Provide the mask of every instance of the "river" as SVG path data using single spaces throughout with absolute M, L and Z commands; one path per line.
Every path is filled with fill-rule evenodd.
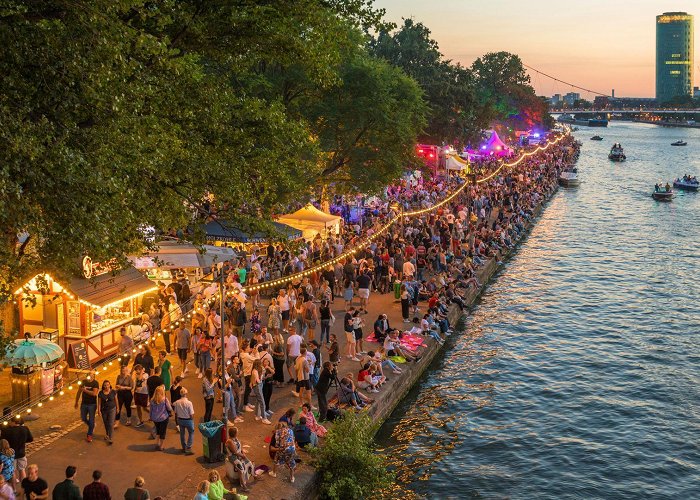
M 575 134 L 583 143 L 578 169 L 582 184 L 576 189 L 562 189 L 552 198 L 530 234 L 482 296 L 468 320 L 466 332 L 449 339 L 446 350 L 387 421 L 378 434 L 379 448 L 391 459 L 404 495 L 428 498 L 700 498 L 700 209 L 700 193 L 679 192 L 671 203 L 655 202 L 650 196 L 653 186 L 689 172 L 700 177 L 700 130 L 663 128 L 652 125 L 612 122 L 607 129 L 581 127 Z M 616 165 L 606 158 L 613 142 L 623 143 L 628 161 Z M 669 146 L 678 139 L 687 139 L 687 147 Z M 605 138 L 600 142 L 588 140 L 596 133 Z

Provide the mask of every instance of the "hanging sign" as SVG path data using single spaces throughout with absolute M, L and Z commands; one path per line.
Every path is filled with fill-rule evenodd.
M 85 256 L 82 262 L 83 276 L 88 279 L 111 272 L 115 268 L 117 260 L 113 259 L 105 263 L 99 262 L 93 262 L 90 256 Z

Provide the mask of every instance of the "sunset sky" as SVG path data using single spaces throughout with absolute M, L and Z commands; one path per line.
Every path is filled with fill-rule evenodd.
M 677 0 L 673 2 L 654 0 L 606 0 L 566 1 L 534 0 L 530 2 L 507 0 L 375 0 L 375 6 L 386 9 L 388 19 L 400 25 L 402 18 L 411 17 L 427 26 L 446 57 L 468 66 L 483 53 L 503 50 L 518 54 L 526 64 L 566 81 L 600 92 L 609 93 L 614 87 L 616 97 L 653 97 L 655 92 L 655 16 L 670 11 L 684 11 L 695 16 L 695 86 L 700 85 L 700 53 L 697 30 L 700 13 L 700 0 Z M 539 94 L 550 96 L 555 93 L 565 93 L 578 90 L 530 72 L 533 85 Z M 582 97 L 590 99 L 592 94 L 582 93 Z

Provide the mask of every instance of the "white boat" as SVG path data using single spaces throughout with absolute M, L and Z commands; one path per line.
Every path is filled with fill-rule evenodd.
M 559 184 L 565 187 L 575 187 L 579 185 L 579 179 L 577 175 L 577 168 L 572 169 L 561 172 L 561 173 L 558 179 Z

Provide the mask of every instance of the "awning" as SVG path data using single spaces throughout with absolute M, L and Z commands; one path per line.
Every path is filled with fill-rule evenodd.
M 284 215 L 278 218 L 278 221 L 282 223 L 302 231 L 305 238 L 310 239 L 317 234 L 321 233 L 325 234 L 326 231 L 331 231 L 335 234 L 339 234 L 341 217 L 325 213 L 309 203 L 304 207 L 291 214 Z
M 129 267 L 120 271 L 116 276 L 108 273 L 97 276 L 93 281 L 83 278 L 76 278 L 71 281 L 68 288 L 80 299 L 98 307 L 102 307 L 126 300 L 158 288 L 151 281 L 133 267 Z
M 205 268 L 210 267 L 215 263 L 220 263 L 235 258 L 237 254 L 229 248 L 206 245 L 202 247 L 204 253 L 200 253 L 200 248 L 190 243 L 174 241 L 165 241 L 157 243 L 159 249 L 142 256 L 128 257 L 136 269 L 160 269 L 164 270 L 186 268 Z
M 206 224 L 205 228 L 207 240 L 212 241 L 246 243 L 257 243 L 271 240 L 270 235 L 260 231 L 249 233 L 237 228 L 230 222 L 223 220 L 215 220 Z M 282 234 L 285 239 L 290 240 L 298 239 L 302 236 L 302 232 L 287 225 L 276 222 L 271 222 L 277 232 Z

